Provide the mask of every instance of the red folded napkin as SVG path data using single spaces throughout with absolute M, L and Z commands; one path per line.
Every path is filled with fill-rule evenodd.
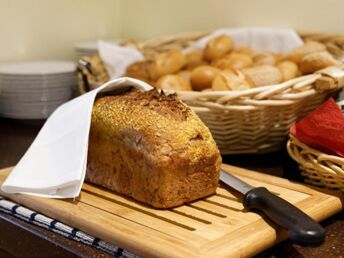
M 334 100 L 331 98 L 324 103 L 304 118 L 293 125 L 290 129 L 290 133 L 300 141 L 312 148 L 317 149 L 323 152 L 340 156 L 344 157 L 344 116 Z

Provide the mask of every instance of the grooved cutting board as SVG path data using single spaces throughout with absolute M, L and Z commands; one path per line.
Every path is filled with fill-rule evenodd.
M 99 238 L 119 246 L 140 256 L 147 257 L 245 257 L 254 255 L 288 237 L 285 231 L 259 215 L 254 213 L 245 211 L 240 200 L 240 196 L 233 191 L 222 186 L 217 189 L 217 194 L 183 206 L 168 210 L 158 210 L 147 207 L 130 199 L 90 184 L 84 184 L 81 195 L 75 200 L 46 199 L 27 195 L 17 195 L 1 193 L 5 197 L 39 212 L 82 230 Z M 224 169 L 229 171 L 254 186 L 264 186 L 276 194 L 297 206 L 318 221 L 325 219 L 342 209 L 342 202 L 338 197 L 320 192 L 304 185 L 292 183 L 287 180 L 223 164 Z M 0 184 L 4 180 L 12 168 L 0 170 Z

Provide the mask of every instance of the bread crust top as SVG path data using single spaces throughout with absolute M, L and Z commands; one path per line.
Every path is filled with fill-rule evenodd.
M 138 90 L 133 90 L 116 95 L 99 97 L 95 102 L 92 114 L 92 132 L 112 140 L 124 141 L 132 147 L 141 149 L 145 154 L 153 157 L 160 156 L 162 160 L 173 157 L 175 153 L 179 156 L 185 156 L 191 163 L 199 161 L 206 154 L 218 156 L 219 152 L 209 130 L 192 110 L 185 104 L 177 99 L 176 95 L 167 95 L 162 91 L 152 90 L 143 92 Z

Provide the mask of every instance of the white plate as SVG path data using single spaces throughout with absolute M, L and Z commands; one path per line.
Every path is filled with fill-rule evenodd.
M 22 94 L 23 95 L 18 94 L 14 95 L 6 94 L 0 94 L 0 102 L 7 103 L 29 102 L 31 103 L 34 102 L 45 102 L 61 100 L 67 100 L 71 98 L 73 94 L 72 95 L 72 91 L 65 91 L 67 92 L 62 92 L 57 94 L 55 93 L 48 93 L 50 92 L 37 94 L 28 95 Z
M 48 94 L 58 94 L 60 93 L 73 91 L 73 88 L 74 90 L 76 86 L 74 85 L 69 85 L 69 87 L 60 87 L 40 88 L 35 88 L 31 87 L 20 89 L 7 88 L 3 87 L 0 90 L 0 96 L 5 95 L 27 95 Z
M 38 109 L 38 110 L 45 107 L 55 107 L 60 105 L 68 101 L 67 97 L 66 99 L 53 100 L 45 102 L 23 102 L 19 101 L 13 102 L 8 102 L 0 101 L 0 109 L 3 110 L 7 111 L 12 110 L 21 110 L 24 112 L 32 110 Z
M 5 112 L 0 110 L 0 116 L 9 118 L 22 119 L 44 119 L 48 117 L 56 108 L 56 107 L 52 108 L 45 108 L 38 111 L 30 112 L 24 112 L 26 113 L 20 112 Z
M 0 111 L 0 116 L 3 117 L 15 119 L 45 119 L 49 117 L 49 115 L 54 111 L 43 111 L 39 113 L 31 114 L 12 113 L 4 113 Z
M 89 51 L 85 51 L 81 50 L 83 51 L 78 50 L 74 53 L 81 54 L 93 54 L 98 52 L 95 50 Z
M 66 82 L 73 81 L 77 82 L 77 77 L 75 76 L 69 76 L 57 78 L 48 78 L 42 77 L 28 78 L 24 77 L 20 78 L 19 76 L 14 78 L 8 78 L 2 77 L 0 74 L 0 84 L 13 83 L 19 83 L 17 84 L 24 83 L 28 83 L 26 84 L 33 83 L 47 83 L 62 82 Z
M 86 51 L 90 52 L 93 51 L 97 52 L 98 48 L 98 41 L 96 40 L 92 41 L 88 41 L 76 43 L 74 46 L 74 49 L 78 51 Z M 119 45 L 119 40 L 103 40 L 103 41 L 117 45 Z
M 44 118 L 48 117 L 56 108 L 64 103 L 64 101 L 62 101 L 52 104 L 48 104 L 37 106 L 19 106 L 19 105 L 11 107 L 5 106 L 0 105 L 0 116 L 8 117 L 13 118 L 25 118 L 29 119 Z
M 77 89 L 76 85 L 69 85 L 68 87 L 64 86 L 65 87 L 55 87 L 43 88 L 39 88 L 29 87 L 20 89 L 6 88 L 4 87 L 0 88 L 0 96 L 3 95 L 33 95 L 49 93 L 52 94 L 58 94 L 60 93 L 72 91 Z
M 58 88 L 56 87 L 63 88 L 68 87 L 71 85 L 77 85 L 77 81 L 74 79 L 70 80 L 62 81 L 43 81 L 45 80 L 39 81 L 24 81 L 20 82 L 10 81 L 4 81 L 0 80 L 0 89 L 4 88 L 9 89 L 17 90 L 28 88 L 38 88 L 36 89 L 43 88 Z
M 27 85 L 46 84 L 52 84 L 50 85 L 59 84 L 64 84 L 77 83 L 77 79 L 74 77 L 70 77 L 72 78 L 67 78 L 59 80 L 48 80 L 44 79 L 38 80 L 4 80 L 0 78 L 0 86 L 3 85 L 7 85 L 9 84 L 21 86 L 19 85 Z
M 62 77 L 75 76 L 75 70 L 72 71 L 60 73 L 54 73 L 46 74 L 48 73 L 36 74 L 14 74 L 0 73 L 0 75 L 2 78 L 9 79 L 13 78 L 24 79 L 24 78 L 31 79 L 40 78 L 53 79 L 57 79 Z
M 70 73 L 75 71 L 76 67 L 74 62 L 64 61 L 35 61 L 33 62 L 25 62 L 5 64 L 0 65 L 0 74 L 9 75 L 46 75 L 59 74 Z

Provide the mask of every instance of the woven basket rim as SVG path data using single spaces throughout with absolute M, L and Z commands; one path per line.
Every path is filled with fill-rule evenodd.
M 306 151 L 311 153 L 319 158 L 320 157 L 322 157 L 322 159 L 328 158 L 329 159 L 335 159 L 343 162 L 344 165 L 344 157 L 338 156 L 339 155 L 330 154 L 326 153 L 308 146 L 304 143 L 297 139 L 294 135 L 290 134 L 289 135 L 289 142 L 294 144 Z
M 290 134 L 289 139 L 287 145 L 287 150 L 291 158 L 293 158 L 299 165 L 301 171 L 301 175 L 305 178 L 305 182 L 318 186 L 322 186 L 332 190 L 339 190 L 344 192 L 344 158 L 340 156 L 328 154 L 310 147 L 300 141 L 294 136 Z
M 195 91 L 181 91 L 163 90 L 165 91 L 176 92 L 181 100 L 185 101 L 191 106 L 193 106 L 203 112 L 218 110 L 226 111 L 227 110 L 258 110 L 266 107 L 277 106 L 283 107 L 290 106 L 305 99 L 306 98 L 327 90 L 331 92 L 338 90 L 344 86 L 344 67 L 340 66 L 335 67 L 342 69 L 342 73 L 337 72 L 335 77 L 328 75 L 332 72 L 323 74 L 322 71 L 307 75 L 297 77 L 287 81 L 277 84 L 243 90 L 201 92 Z M 199 32 L 184 32 L 172 35 L 162 36 L 142 41 L 138 41 L 128 46 L 132 46 L 137 47 L 140 51 L 144 48 L 165 46 L 163 45 L 172 42 L 191 42 L 204 36 L 208 35 L 211 31 Z M 306 36 L 312 39 L 319 40 L 326 40 L 331 39 L 331 43 L 335 39 L 342 40 L 344 36 L 312 32 L 302 32 L 296 31 L 301 37 Z M 322 79 L 322 76 L 330 77 L 334 80 L 338 87 L 329 89 L 323 88 L 320 90 L 314 85 L 318 79 Z M 100 82 L 88 80 L 96 87 L 100 85 Z M 128 41 L 132 43 L 133 39 Z M 179 47 L 183 47 L 182 43 Z M 83 90 L 85 93 L 87 90 Z M 341 78 L 336 78 L 337 76 Z
M 301 150 L 311 153 L 316 156 L 322 160 L 329 159 L 333 160 L 337 160 L 343 163 L 344 165 L 344 157 L 338 156 L 339 155 L 329 154 L 324 152 L 313 148 L 304 143 L 299 140 L 294 136 L 291 134 L 289 134 L 289 142 L 294 144 L 301 148 L 303 149 Z

